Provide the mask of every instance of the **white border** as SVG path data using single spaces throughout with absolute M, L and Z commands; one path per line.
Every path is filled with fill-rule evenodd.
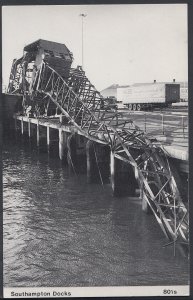
M 63 297 L 61 298 L 70 297 L 111 297 L 134 296 L 189 296 L 190 294 L 189 285 L 177 285 L 175 286 L 133 286 L 125 287 L 127 286 L 120 287 L 116 286 L 108 287 L 30 287 L 4 287 L 4 298 L 56 298 Z M 36 293 L 34 294 L 30 296 L 29 293 Z M 25 293 L 22 295 L 19 293 Z M 15 295 L 11 294 L 14 293 Z

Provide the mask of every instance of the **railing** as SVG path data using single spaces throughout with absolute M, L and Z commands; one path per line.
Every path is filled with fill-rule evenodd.
M 150 134 L 161 137 L 161 136 L 170 137 L 175 139 L 179 139 L 182 142 L 186 142 L 188 138 L 188 115 L 183 114 L 183 115 L 176 114 L 172 112 L 171 114 L 166 113 L 152 112 L 130 112 L 128 115 L 133 118 L 134 121 L 140 128 L 142 130 L 148 134 Z

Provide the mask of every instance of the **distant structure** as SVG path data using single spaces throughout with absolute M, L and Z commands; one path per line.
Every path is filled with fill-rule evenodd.
M 102 90 L 101 92 L 102 96 L 106 98 L 107 97 L 113 97 L 117 98 L 117 89 L 121 87 L 125 87 L 126 88 L 132 86 L 130 85 L 125 85 L 113 84 L 108 87 Z M 184 102 L 188 101 L 188 82 L 177 82 L 174 78 L 173 82 L 179 84 L 180 84 L 180 101 Z M 136 84 L 131 84 L 135 86 L 150 84 L 148 83 L 134 83 Z M 153 82 L 156 83 L 156 80 Z M 161 82 L 164 83 L 168 83 L 166 82 Z
M 183 103 L 184 102 L 188 101 L 188 82 L 179 82 L 180 86 L 180 99 Z
M 113 97 L 117 98 L 117 88 L 124 87 L 129 87 L 129 85 L 122 85 L 116 84 L 112 84 L 112 85 L 102 90 L 101 93 L 104 98 L 109 97 Z

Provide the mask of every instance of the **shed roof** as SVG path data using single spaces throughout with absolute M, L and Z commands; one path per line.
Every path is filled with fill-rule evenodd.
M 70 52 L 68 48 L 67 48 L 65 44 L 63 44 L 55 42 L 45 40 L 41 39 L 38 40 L 32 43 L 27 45 L 24 47 L 24 51 L 28 51 L 26 52 L 32 51 L 36 51 L 40 48 L 51 51 L 65 54 L 69 54 Z

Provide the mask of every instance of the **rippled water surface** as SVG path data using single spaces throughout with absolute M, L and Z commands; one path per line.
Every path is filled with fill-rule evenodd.
M 188 259 L 179 253 L 174 257 L 172 247 L 163 247 L 167 242 L 153 216 L 145 215 L 141 210 L 140 200 L 136 198 L 113 198 L 110 183 L 103 186 L 96 184 L 87 184 L 86 175 L 82 174 L 77 176 L 69 172 L 68 168 L 61 164 L 58 158 L 50 157 L 46 152 L 42 153 L 28 143 L 13 139 L 9 143 L 4 141 L 3 160 L 4 188 L 4 286 L 79 286 L 144 285 L 188 284 Z

